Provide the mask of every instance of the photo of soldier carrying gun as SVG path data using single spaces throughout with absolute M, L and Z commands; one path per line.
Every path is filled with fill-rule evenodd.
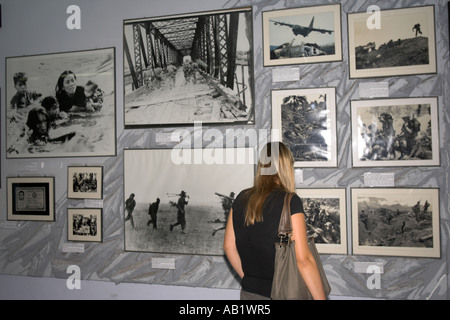
M 230 210 L 237 194 L 235 190 L 242 190 L 250 186 L 254 178 L 254 167 L 252 163 L 220 164 L 187 164 L 179 165 L 172 162 L 172 150 L 166 149 L 156 150 L 125 150 L 124 169 L 125 170 L 123 208 L 124 212 L 125 246 L 125 251 L 165 253 L 173 254 L 223 255 L 223 240 L 225 228 Z M 133 193 L 132 200 L 128 200 Z
M 171 206 L 177 208 L 177 221 L 173 224 L 170 225 L 170 231 L 172 231 L 175 226 L 180 225 L 181 225 L 181 233 L 185 234 L 186 222 L 185 212 L 185 207 L 188 203 L 187 199 L 189 199 L 189 197 L 184 190 L 180 192 L 182 193 L 178 194 L 171 194 L 169 193 L 166 195 L 171 196 L 177 196 L 179 197 L 177 201 L 178 202 L 171 201 L 169 202 Z
M 233 203 L 235 199 L 235 193 L 231 192 L 229 196 L 216 192 L 215 191 L 215 195 L 219 196 L 221 199 L 222 207 L 224 211 L 225 220 L 223 221 L 219 219 L 217 219 L 213 222 L 223 223 L 223 226 L 219 228 L 214 230 L 212 233 L 213 237 L 215 235 L 217 231 L 225 229 L 228 218 L 229 213 Z

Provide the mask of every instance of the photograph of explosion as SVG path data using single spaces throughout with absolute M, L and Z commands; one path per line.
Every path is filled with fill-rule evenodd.
M 434 6 L 419 7 L 378 11 L 371 16 L 367 13 L 348 14 L 349 46 L 350 78 L 376 77 L 385 76 L 436 73 L 436 59 L 434 13 Z
M 352 118 L 353 162 L 353 167 L 388 166 L 432 166 L 439 165 L 439 139 L 436 96 L 428 98 L 384 99 L 351 101 Z
M 279 139 L 288 146 L 293 154 L 295 163 L 294 167 L 334 167 L 337 165 L 336 152 L 336 111 L 335 88 L 314 88 L 306 89 L 272 90 L 272 128 L 279 133 Z
M 247 148 L 235 148 L 227 151 L 246 156 L 245 161 L 232 163 L 228 161 L 209 163 L 205 161 L 176 164 L 172 158 L 182 150 L 158 149 L 124 150 L 124 207 L 125 251 L 132 251 L 183 254 L 214 255 L 223 255 L 223 240 L 228 213 L 235 198 L 240 191 L 253 185 L 254 172 L 253 149 Z M 213 150 L 195 149 L 198 155 L 207 155 Z M 225 155 L 224 149 L 216 149 L 216 160 L 221 154 Z M 193 151 L 186 149 L 187 155 Z
M 352 214 L 353 254 L 361 254 L 399 256 L 432 257 L 440 257 L 439 214 L 439 189 L 435 188 L 410 189 L 404 188 L 352 188 Z

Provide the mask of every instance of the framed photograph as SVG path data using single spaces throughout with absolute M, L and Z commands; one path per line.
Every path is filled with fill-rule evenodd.
M 103 167 L 99 166 L 90 167 L 86 166 L 68 166 L 68 198 L 77 199 L 102 199 L 103 193 Z
M 274 131 L 274 140 L 281 141 L 287 145 L 293 154 L 295 162 L 295 167 L 337 167 L 336 120 L 336 97 L 335 88 L 330 87 L 328 88 L 286 89 L 278 90 L 272 90 L 271 94 L 272 104 L 272 128 Z
M 18 220 L 41 221 L 55 221 L 54 179 L 54 177 L 7 177 L 7 186 L 8 208 L 7 220 Z
M 156 149 L 124 150 L 124 207 L 125 251 L 134 251 L 181 254 L 213 255 L 223 255 L 223 238 L 229 211 L 234 200 L 241 190 L 252 187 L 256 160 L 253 148 L 209 148 L 205 149 Z
M 399 256 L 417 257 L 440 258 L 439 188 L 351 188 L 352 214 L 353 254 L 370 255 Z
M 308 236 L 313 236 L 319 253 L 324 254 L 347 254 L 347 230 L 346 207 L 346 190 L 343 188 L 313 188 L 311 189 L 297 189 L 296 192 L 302 200 L 303 204 L 308 232 Z
M 68 208 L 68 241 L 91 242 L 102 242 L 102 208 Z
M 38 158 L 108 156 L 116 156 L 115 52 L 115 48 L 89 50 L 28 56 L 6 57 L 6 158 Z
M 159 126 L 193 125 L 197 121 L 207 124 L 254 124 L 254 85 L 252 7 L 151 18 L 124 20 L 124 120 L 126 129 Z
M 406 166 L 439 166 L 440 162 L 438 118 L 438 108 L 437 97 L 427 97 L 423 98 L 405 98 L 385 99 L 363 100 L 351 101 L 352 145 L 352 161 L 354 167 Z
M 359 78 L 380 77 L 437 73 L 434 6 L 426 6 L 385 10 L 370 12 L 348 14 L 348 33 L 350 78 Z
M 263 44 L 264 66 L 271 66 L 342 61 L 341 18 L 341 4 L 334 4 L 332 5 L 326 5 L 269 11 L 262 12 L 263 26 Z

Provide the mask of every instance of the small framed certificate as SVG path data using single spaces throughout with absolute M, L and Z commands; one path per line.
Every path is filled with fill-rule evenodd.
M 13 178 L 7 178 L 8 193 L 8 207 L 7 220 L 54 221 L 55 217 L 54 206 L 54 177 L 15 177 Z

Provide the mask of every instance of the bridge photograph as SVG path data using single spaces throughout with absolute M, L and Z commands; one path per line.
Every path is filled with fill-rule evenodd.
M 129 20 L 124 20 L 124 116 L 126 128 L 134 128 L 170 125 L 190 125 L 197 121 L 207 124 L 253 123 L 254 111 L 252 12 L 251 8 L 234 9 L 193 14 Z

